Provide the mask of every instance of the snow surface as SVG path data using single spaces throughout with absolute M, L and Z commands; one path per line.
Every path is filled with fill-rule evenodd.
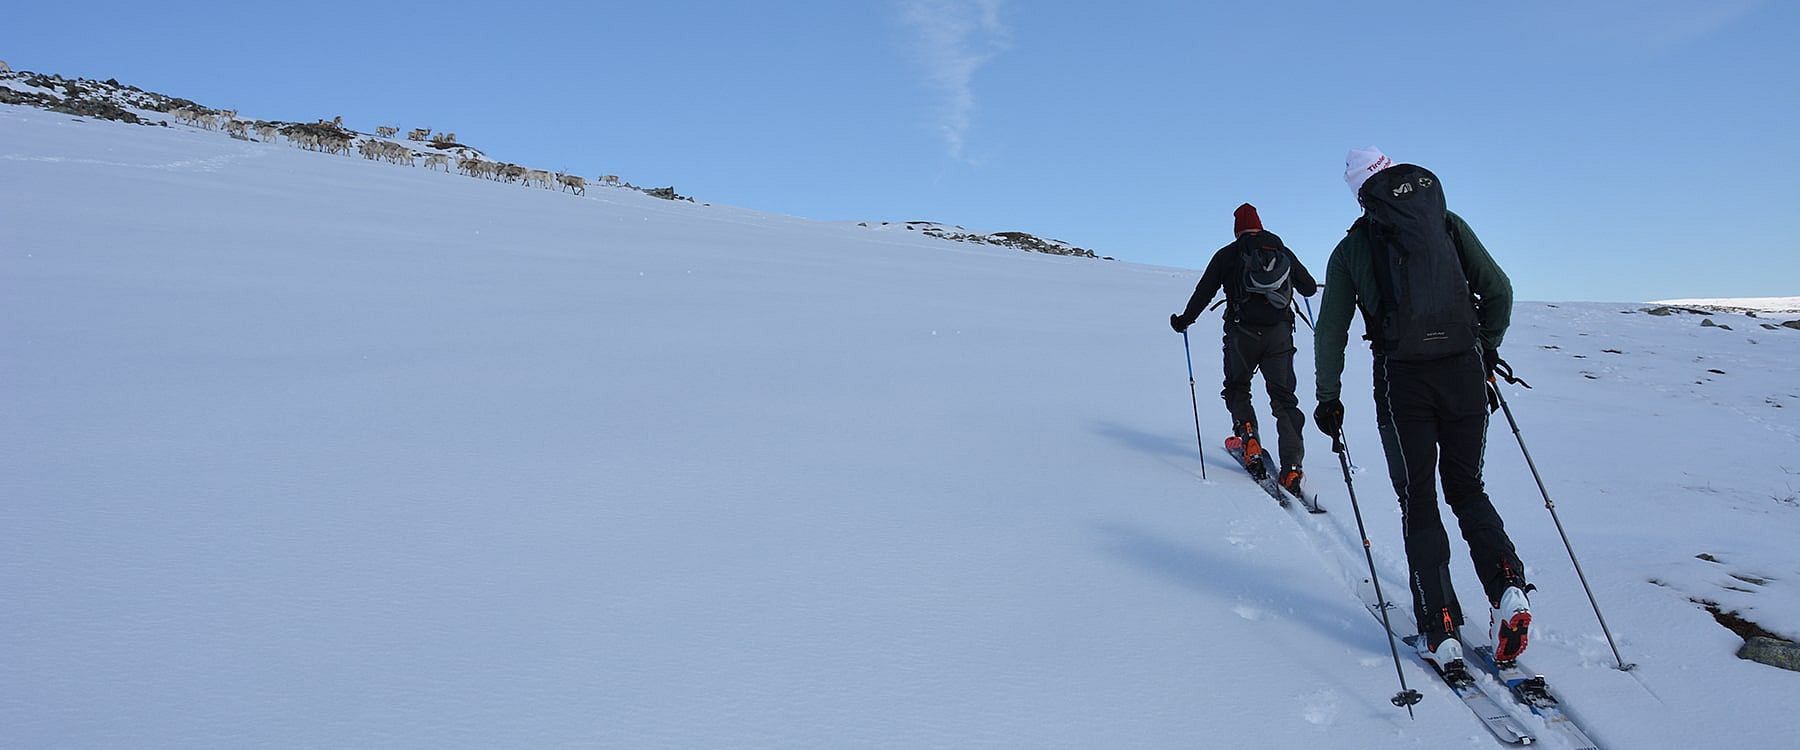
M 1310 480 L 1332 513 L 1315 517 L 1283 511 L 1223 461 L 1214 318 L 1192 329 L 1210 480 L 1201 480 L 1181 341 L 1164 322 L 1187 298 L 1197 272 L 1040 255 L 593 188 L 585 198 L 174 128 L 147 128 L 0 105 L 0 746 L 25 748 L 460 747 L 748 748 L 1485 747 L 1495 744 L 1465 708 L 1409 661 L 1405 678 L 1426 694 L 1414 720 L 1387 702 L 1397 687 L 1386 638 L 1362 607 L 1364 565 L 1341 475 L 1322 438 L 1308 435 Z M 1503 353 L 1536 388 L 1507 393 L 1631 673 L 1619 671 L 1506 423 L 1490 431 L 1488 484 L 1538 587 L 1529 667 L 1545 672 L 1592 735 L 1607 748 L 1790 747 L 1800 732 L 1800 676 L 1732 657 L 1740 642 L 1690 599 L 1714 601 L 1788 637 L 1800 636 L 1800 388 L 1792 374 L 1800 333 L 1749 317 L 1648 316 L 1629 305 L 1520 303 Z M 1355 350 L 1345 379 L 1357 488 L 1386 591 L 1404 597 L 1399 523 L 1371 419 L 1366 355 Z M 1464 557 L 1457 578 L 1472 611 L 1481 597 Z

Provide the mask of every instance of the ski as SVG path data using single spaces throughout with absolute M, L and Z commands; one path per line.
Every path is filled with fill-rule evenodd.
M 1298 493 L 1288 492 L 1285 487 L 1281 489 L 1300 501 L 1302 505 L 1309 513 L 1316 514 L 1322 514 L 1327 512 L 1321 505 L 1318 494 L 1314 493 L 1309 496 L 1303 493 Z
M 1547 727 L 1563 736 L 1575 750 L 1599 750 L 1597 746 L 1562 708 L 1559 700 L 1551 693 L 1544 677 L 1527 672 L 1515 661 L 1503 664 L 1495 662 L 1493 648 L 1488 645 L 1473 645 L 1464 640 L 1465 651 L 1476 666 L 1492 675 L 1508 688 L 1515 699 L 1545 721 Z
M 1417 642 L 1419 635 L 1401 636 L 1389 630 L 1389 636 L 1399 638 L 1408 646 L 1404 651 L 1433 674 L 1457 696 L 1495 737 L 1503 743 L 1515 745 L 1528 745 L 1535 742 L 1536 737 L 1496 700 L 1482 689 L 1466 665 L 1460 669 L 1442 670 L 1418 652 Z M 1366 605 L 1366 609 L 1381 622 L 1381 614 L 1375 607 Z
M 1259 478 L 1251 474 L 1253 480 L 1284 508 L 1290 506 L 1289 498 L 1297 499 L 1309 513 L 1318 514 L 1325 513 L 1317 494 L 1307 495 L 1303 493 L 1293 493 L 1280 486 L 1274 474 L 1265 468 L 1263 477 Z M 1239 466 L 1249 471 L 1244 462 L 1241 449 L 1235 449 L 1227 444 L 1226 451 Z
M 1289 506 L 1289 499 L 1271 473 L 1265 468 L 1261 477 L 1250 471 L 1244 460 L 1242 449 L 1226 445 L 1226 451 L 1232 457 L 1239 467 L 1244 469 L 1258 485 L 1284 508 Z

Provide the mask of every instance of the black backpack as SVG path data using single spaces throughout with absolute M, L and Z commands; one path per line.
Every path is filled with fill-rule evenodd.
M 1376 352 L 1395 360 L 1430 360 L 1470 351 L 1477 346 L 1478 318 L 1462 262 L 1459 241 L 1448 215 L 1440 181 L 1428 169 L 1412 164 L 1400 164 L 1372 175 L 1359 190 L 1381 298 L 1378 319 L 1370 323 L 1370 337 Z
M 1292 322 L 1291 308 L 1293 291 L 1291 256 L 1278 236 L 1267 230 L 1242 235 L 1236 242 L 1241 269 L 1241 297 L 1233 300 L 1231 308 L 1232 319 L 1244 325 L 1267 326 Z

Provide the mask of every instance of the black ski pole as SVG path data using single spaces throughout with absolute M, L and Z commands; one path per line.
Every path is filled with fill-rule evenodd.
M 1629 671 L 1637 665 L 1624 662 L 1585 576 L 1541 476 L 1524 441 L 1518 424 L 1498 384 L 1490 381 L 1488 386 L 1496 397 L 1516 439 L 1558 531 L 1573 564 L 1575 570 L 1611 648 L 1621 671 Z M 1510 382 L 1515 382 L 1509 367 L 1500 375 Z
M 1190 395 L 1193 406 L 1194 419 L 1203 479 L 1206 480 L 1206 463 L 1204 459 L 1205 451 L 1198 413 L 1197 400 L 1191 355 L 1191 350 L 1189 346 L 1187 333 L 1184 329 L 1182 332 L 1188 370 L 1190 389 Z
M 1301 297 L 1305 301 L 1306 309 L 1305 313 L 1300 314 L 1301 320 L 1308 325 L 1310 331 L 1316 332 L 1316 327 L 1312 320 L 1313 316 L 1312 309 L 1309 298 Z M 1294 312 L 1300 313 L 1299 309 L 1295 307 Z
M 1370 541 L 1366 531 L 1354 490 L 1347 450 L 1347 442 L 1343 439 L 1341 426 L 1338 433 L 1333 436 L 1333 450 L 1339 457 L 1369 569 L 1385 631 L 1389 634 L 1389 644 L 1401 690 L 1390 699 L 1393 704 L 1408 709 L 1409 716 L 1413 716 L 1412 706 L 1422 701 L 1422 694 L 1407 686 L 1392 635 L 1393 631 L 1388 614 L 1388 604 L 1382 592 L 1373 561 Z

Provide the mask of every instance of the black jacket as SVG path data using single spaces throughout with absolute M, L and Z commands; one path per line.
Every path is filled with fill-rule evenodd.
M 1244 271 L 1237 241 L 1233 241 L 1216 252 L 1203 273 L 1184 311 L 1177 317 L 1184 327 L 1192 324 L 1211 302 L 1216 293 L 1222 288 L 1230 305 L 1234 308 L 1248 300 L 1243 284 Z M 1292 269 L 1292 283 L 1296 294 L 1307 297 L 1317 293 L 1318 284 L 1297 257 L 1283 243 L 1283 250 L 1288 254 Z M 1291 325 L 1293 321 L 1293 313 L 1290 309 L 1280 312 L 1279 319 Z M 1253 304 L 1265 304 L 1261 299 L 1247 301 Z M 1231 316 L 1227 315 L 1227 323 L 1231 323 Z

